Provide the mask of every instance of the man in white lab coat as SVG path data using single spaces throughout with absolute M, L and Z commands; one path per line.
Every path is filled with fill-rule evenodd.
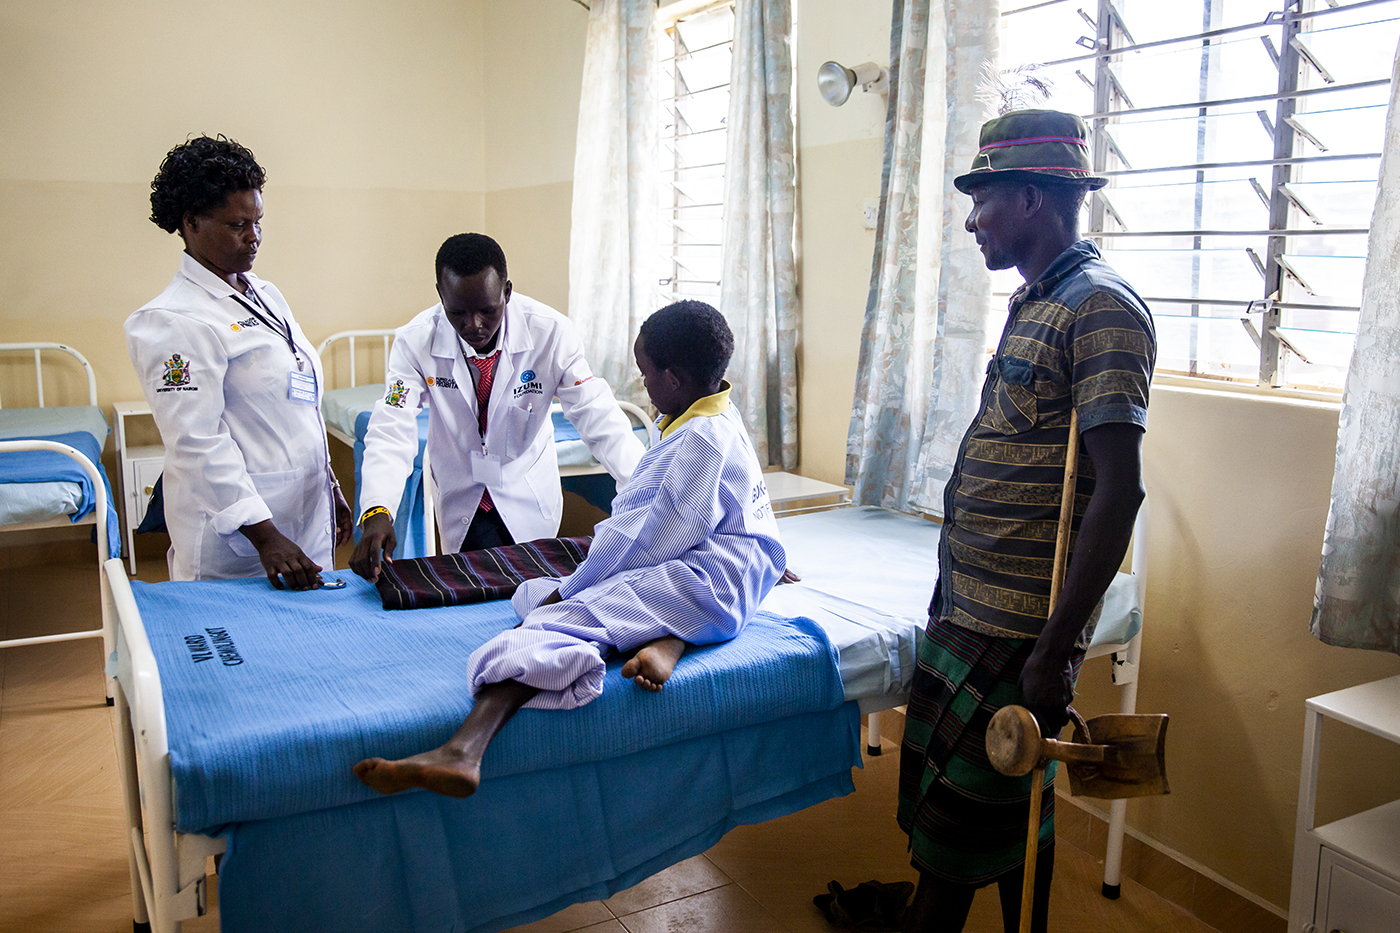
M 594 456 L 622 486 L 645 451 L 604 380 L 593 377 L 574 329 L 562 314 L 525 296 L 514 294 L 500 245 L 483 234 L 458 234 L 444 242 L 436 258 L 437 288 L 441 301 L 398 329 L 390 356 L 385 397 L 375 405 L 366 435 L 360 493 L 362 536 L 350 564 L 365 579 L 376 580 L 382 559 L 391 557 L 396 543 L 392 522 L 417 450 L 417 412 L 426 404 L 430 412 L 427 449 L 443 547 L 452 551 L 486 548 L 558 535 L 562 504 L 550 406 L 555 396 Z

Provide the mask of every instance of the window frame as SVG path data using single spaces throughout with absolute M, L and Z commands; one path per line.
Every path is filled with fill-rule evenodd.
M 1219 108 L 1252 100 L 1273 102 L 1273 161 L 1245 160 L 1239 166 L 1271 167 L 1267 196 L 1268 226 L 1260 231 L 1214 231 L 1201 229 L 1198 209 L 1196 229 L 1170 232 L 1193 237 L 1194 250 L 1201 250 L 1203 236 L 1253 234 L 1265 237 L 1261 292 L 1252 300 L 1214 298 L 1193 287 L 1191 297 L 1154 300 L 1190 304 L 1194 318 L 1202 305 L 1242 306 L 1241 323 L 1259 350 L 1258 387 L 1319 390 L 1334 397 L 1342 388 L 1290 384 L 1287 372 L 1290 355 L 1306 359 L 1284 334 L 1290 309 L 1359 312 L 1360 306 L 1308 303 L 1284 257 L 1299 238 L 1319 234 L 1368 236 L 1370 227 L 1308 227 L 1309 220 L 1288 191 L 1297 167 L 1315 161 L 1374 159 L 1378 168 L 1381 153 L 1349 153 L 1341 155 L 1302 155 L 1299 149 L 1300 132 L 1291 121 L 1300 98 L 1369 86 L 1390 85 L 1391 79 L 1308 87 L 1308 79 L 1320 70 L 1291 38 L 1307 34 L 1307 25 L 1319 18 L 1367 7 L 1396 4 L 1398 0 L 1364 0 L 1332 6 L 1318 0 L 1281 0 L 1263 23 L 1244 23 L 1135 44 L 1113 0 L 1096 0 L 1095 35 L 1079 40 L 1089 49 L 1085 55 L 1034 64 L 1053 65 L 1093 61 L 1093 112 L 1085 115 L 1095 173 L 1112 178 L 1135 174 L 1194 171 L 1198 206 L 1210 169 L 1237 165 L 1232 163 L 1207 162 L 1134 169 L 1125 165 L 1107 129 L 1127 115 L 1153 111 L 1197 109 L 1202 119 Z M 1129 53 L 1155 47 L 1202 48 L 1202 86 L 1208 86 L 1211 63 L 1207 53 L 1211 41 L 1232 33 L 1269 28 L 1277 49 L 1278 80 L 1275 94 L 1216 100 L 1184 99 L 1178 104 L 1134 108 L 1109 66 Z M 1166 236 L 1169 231 L 1127 231 L 1109 201 L 1113 186 L 1088 198 L 1088 225 L 1083 235 L 1109 249 L 1117 236 Z M 1196 372 L 1199 360 L 1192 350 L 1188 371 L 1166 370 L 1169 374 L 1249 386 L 1248 379 Z M 1003 11 L 1002 18 L 1067 0 L 1052 0 Z
M 731 77 L 727 75 L 723 84 L 697 89 L 683 88 L 684 79 L 678 66 L 673 68 L 672 88 L 663 91 L 661 67 L 667 62 L 678 62 L 683 55 L 690 55 L 727 45 L 732 49 L 733 37 L 710 46 L 694 50 L 686 48 L 678 26 L 687 19 L 710 15 L 724 8 L 734 9 L 736 0 L 678 0 L 656 9 L 657 43 L 670 42 L 669 56 L 656 58 L 658 73 L 657 115 L 658 125 L 658 165 L 666 161 L 667 141 L 671 142 L 671 165 L 660 167 L 658 174 L 661 193 L 658 209 L 664 239 L 658 243 L 658 268 L 665 273 L 657 277 L 657 286 L 664 302 L 677 301 L 694 293 L 676 290 L 681 283 L 710 286 L 710 279 L 684 279 L 682 271 L 685 267 L 678 250 L 684 246 L 710 246 L 723 254 L 724 182 L 726 166 L 724 162 L 682 166 L 678 140 L 703 133 L 723 132 L 727 141 L 728 127 L 685 133 L 680 132 L 683 120 L 677 102 L 696 94 L 725 89 L 726 99 Z M 676 178 L 681 171 L 719 166 L 720 200 L 713 203 L 682 205 Z M 719 208 L 719 242 L 712 244 L 682 243 L 676 216 L 680 210 L 700 208 Z M 721 282 L 718 276 L 713 281 L 714 296 L 710 303 L 717 305 Z M 660 204 L 669 188 L 671 205 Z M 666 132 L 669 121 L 671 132 Z

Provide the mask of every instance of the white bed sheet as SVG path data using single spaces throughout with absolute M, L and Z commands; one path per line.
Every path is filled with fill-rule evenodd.
M 322 415 L 328 426 L 335 428 L 351 438 L 355 437 L 357 420 L 360 413 L 371 410 L 376 401 L 385 395 L 385 385 L 381 383 L 360 385 L 350 388 L 327 390 L 322 394 Z
M 779 518 L 779 527 L 790 568 L 803 582 L 775 587 L 760 607 L 780 615 L 809 617 L 822 626 L 839 652 L 841 674 L 847 698 L 861 701 L 863 711 L 879 710 L 903 702 L 911 687 L 918 639 L 927 623 L 927 611 L 937 577 L 937 551 L 941 525 L 914 516 L 875 507 L 853 507 Z M 1123 644 L 1142 627 L 1135 582 L 1129 574 L 1119 573 L 1108 592 L 1093 644 Z
M 100 408 L 95 406 L 64 406 L 43 408 L 0 409 L 0 440 L 18 437 L 48 436 L 82 431 L 92 435 L 100 447 L 104 446 L 109 428 Z M 46 482 L 42 483 L 0 483 L 0 526 L 42 521 L 74 515 L 82 505 L 82 486 L 72 482 Z

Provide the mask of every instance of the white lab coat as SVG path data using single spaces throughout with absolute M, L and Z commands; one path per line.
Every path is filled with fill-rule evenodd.
M 220 579 L 263 575 L 256 549 L 238 529 L 269 519 L 312 560 L 327 570 L 333 567 L 334 525 L 326 433 L 320 410 L 322 376 L 317 352 L 292 317 L 285 299 L 274 286 L 250 274 L 244 275 L 265 306 L 289 325 L 306 373 L 314 377 L 314 403 L 289 399 L 289 373 L 298 369 L 286 339 L 263 324 L 236 298 L 234 288 L 183 253 L 179 272 L 162 294 L 126 319 L 125 330 L 129 352 L 165 445 L 164 478 L 165 518 L 172 542 L 168 558 L 172 580 Z
M 382 505 L 394 516 L 417 453 L 417 412 L 426 403 L 430 411 L 427 451 L 444 550 L 459 551 L 486 486 L 473 472 L 473 454 L 500 457 L 500 481 L 489 486 L 494 506 L 516 542 L 556 536 L 563 511 L 550 405 L 555 396 L 591 452 L 622 487 L 645 451 L 605 381 L 592 375 L 575 331 L 562 313 L 515 292 L 507 305 L 489 402 L 484 443 L 480 433 L 473 366 L 465 361 L 463 344 L 438 303 L 397 329 L 388 367 L 386 397 L 375 404 L 367 430 L 360 482 L 360 512 Z

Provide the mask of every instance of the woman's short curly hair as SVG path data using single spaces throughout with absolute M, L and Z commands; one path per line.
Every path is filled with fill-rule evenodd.
M 176 233 L 186 213 L 199 215 L 219 206 L 233 193 L 251 189 L 262 190 L 267 175 L 250 150 L 220 134 L 216 137 L 199 136 L 169 150 L 151 184 L 152 222 L 167 232 Z

